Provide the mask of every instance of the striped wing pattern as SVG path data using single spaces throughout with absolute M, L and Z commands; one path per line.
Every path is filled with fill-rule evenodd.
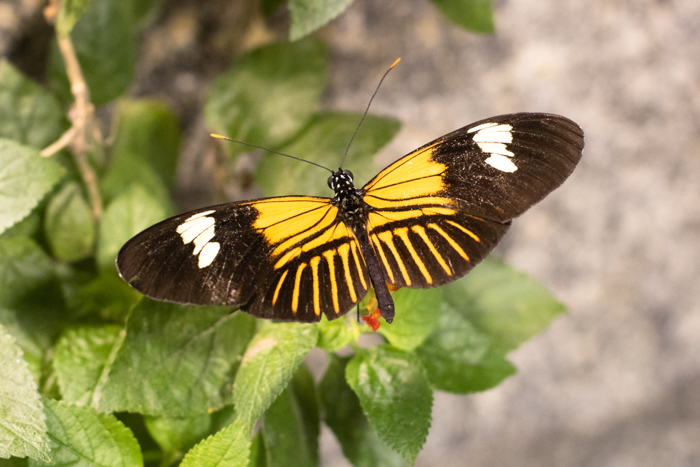
M 155 299 L 194 304 L 237 305 L 255 316 L 296 321 L 319 321 L 321 312 L 333 319 L 343 314 L 366 294 L 369 284 L 366 268 L 355 239 L 345 225 L 336 219 L 337 209 L 325 198 L 301 197 L 280 197 L 240 203 L 231 203 L 190 212 L 168 219 L 132 238 L 120 251 L 117 266 L 122 277 L 140 292 Z
M 442 285 L 463 276 L 487 255 L 504 235 L 512 219 L 540 200 L 564 181 L 573 170 L 581 155 L 583 144 L 582 132 L 576 124 L 560 116 L 544 114 L 512 114 L 480 121 L 437 139 L 391 164 L 364 187 L 364 199 L 371 209 L 367 219 L 371 244 L 383 267 L 385 280 L 394 286 L 424 288 Z

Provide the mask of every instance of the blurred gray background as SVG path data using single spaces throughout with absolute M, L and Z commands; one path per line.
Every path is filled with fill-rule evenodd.
M 378 167 L 441 135 L 479 119 L 508 112 L 537 111 L 560 113 L 580 123 L 586 134 L 584 157 L 569 181 L 517 221 L 495 253 L 544 283 L 570 309 L 544 332 L 510 355 L 520 371 L 493 390 L 460 397 L 437 392 L 429 438 L 417 461 L 417 466 L 699 466 L 700 458 L 700 3 L 696 0 L 495 0 L 496 35 L 478 36 L 452 26 L 425 0 L 357 0 L 343 15 L 319 32 L 330 45 L 330 82 L 322 105 L 328 110 L 362 111 L 382 72 L 399 56 L 403 60 L 387 79 L 373 106 L 373 113 L 393 115 L 404 123 L 399 136 L 378 155 Z M 206 85 L 230 64 L 232 50 L 249 48 L 286 30 L 286 16 L 281 12 L 265 25 L 261 19 L 245 20 L 247 3 L 229 0 L 165 0 L 164 10 L 144 33 L 134 96 L 164 98 L 180 116 L 185 134 L 179 198 L 182 209 L 241 196 L 240 189 L 211 190 L 230 183 L 200 116 Z M 42 41 L 52 33 L 42 25 L 40 0 L 0 1 L 0 53 L 9 54 L 29 73 L 41 78 Z M 321 440 L 323 466 L 349 466 L 328 429 Z M 247 167 L 241 162 L 237 179 L 245 182 Z

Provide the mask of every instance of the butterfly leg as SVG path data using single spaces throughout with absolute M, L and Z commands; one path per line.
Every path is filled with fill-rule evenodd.
M 362 255 L 365 260 L 370 278 L 375 291 L 375 295 L 378 302 L 380 312 L 388 324 L 393 321 L 395 314 L 395 308 L 394 303 L 379 265 L 378 259 L 370 243 L 366 232 L 366 228 L 359 228 L 354 232 L 358 241 Z

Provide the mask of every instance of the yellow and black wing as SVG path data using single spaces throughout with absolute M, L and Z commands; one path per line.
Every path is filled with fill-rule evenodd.
M 170 218 L 140 233 L 125 244 L 118 255 L 117 267 L 122 278 L 143 294 L 155 299 L 180 303 L 226 305 L 236 305 L 258 317 L 292 321 L 312 322 L 319 320 L 322 312 L 331 320 L 344 314 L 365 295 L 370 285 L 365 264 L 360 253 L 356 239 L 344 223 L 338 219 L 338 208 L 330 204 L 330 199 L 310 197 L 281 197 L 244 202 L 223 204 L 193 211 Z
M 508 229 L 511 220 L 545 197 L 568 177 L 581 157 L 583 145 L 583 132 L 575 123 L 561 116 L 546 114 L 523 113 L 499 116 L 480 121 L 444 136 L 403 157 L 382 171 L 363 188 L 365 202 L 369 207 L 367 226 L 370 242 L 381 265 L 386 282 L 401 287 L 427 288 L 448 283 L 464 275 L 492 250 Z

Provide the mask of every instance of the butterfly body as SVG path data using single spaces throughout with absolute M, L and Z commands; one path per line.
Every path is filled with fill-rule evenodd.
M 327 183 L 334 192 L 333 198 L 290 196 L 232 203 L 200 209 L 165 220 L 130 239 L 118 254 L 117 267 L 122 277 L 139 291 L 153 298 L 181 303 L 235 305 L 258 317 L 291 321 L 314 322 L 324 314 L 331 320 L 343 315 L 374 286 L 381 314 L 390 323 L 394 316 L 394 306 L 387 284 L 399 287 L 426 288 L 444 285 L 464 275 L 489 253 L 506 232 L 512 219 L 543 198 L 566 179 L 580 159 L 583 146 L 583 134 L 579 126 L 564 117 L 548 114 L 509 114 L 477 122 L 431 142 L 391 164 L 360 189 L 355 187 L 352 174 L 346 170 L 333 171 Z

